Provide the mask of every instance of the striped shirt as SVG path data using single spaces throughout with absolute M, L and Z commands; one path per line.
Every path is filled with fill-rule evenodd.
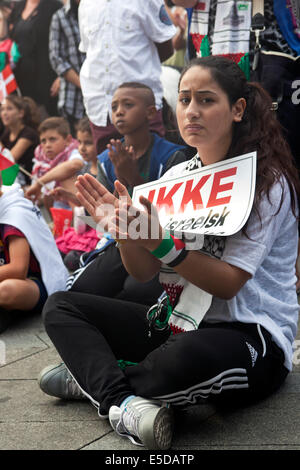
M 63 76 L 69 69 L 74 69 L 79 76 L 80 69 L 85 57 L 85 55 L 79 51 L 80 36 L 78 22 L 77 18 L 71 7 L 70 1 L 68 1 L 65 6 L 55 12 L 52 18 L 50 29 L 49 42 L 49 52 L 50 62 L 52 67 L 60 78 L 60 86 L 58 104 L 58 111 L 66 118 L 68 114 L 76 119 L 80 119 L 84 116 L 85 112 L 82 93 L 80 89 L 72 83 L 66 80 Z

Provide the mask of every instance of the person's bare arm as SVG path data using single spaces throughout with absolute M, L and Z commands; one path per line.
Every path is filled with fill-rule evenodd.
M 79 88 L 81 88 L 79 76 L 75 70 L 71 68 L 64 73 L 64 77 L 65 79 Z
M 249 273 L 222 260 L 210 257 L 207 255 L 198 251 L 189 251 L 185 259 L 177 266 L 173 268 L 179 274 L 184 278 L 196 286 L 212 295 L 228 300 L 234 297 L 242 287 L 251 277 Z M 120 251 L 123 263 L 127 271 L 138 280 L 142 282 L 149 281 L 156 274 L 156 270 L 159 270 L 160 260 L 155 258 L 151 252 L 157 249 L 164 237 L 164 231 L 160 225 L 158 232 L 160 236 L 156 239 L 151 239 L 149 235 L 153 233 L 152 225 L 158 223 L 151 203 L 144 197 L 140 197 L 140 201 L 143 205 L 145 209 L 144 215 L 140 210 L 139 215 L 140 225 L 147 226 L 148 230 L 149 238 L 145 239 L 127 240 L 120 245 Z M 124 226 L 126 220 L 129 225 L 135 219 L 129 215 L 123 204 L 123 209 L 117 210 L 118 217 L 116 221 L 116 226 Z M 123 189 L 117 181 L 115 184 L 119 191 L 121 197 Z M 148 270 L 143 269 L 142 256 L 147 262 Z M 140 250 L 143 248 L 147 252 L 147 256 Z M 149 255 L 153 257 L 154 260 L 148 259 Z M 152 271 L 148 268 L 152 265 Z M 117 232 L 117 236 L 122 232 Z
M 0 267 L 0 282 L 7 279 L 26 279 L 27 274 L 29 265 L 30 253 L 30 246 L 25 238 L 12 235 L 7 237 L 7 239 L 9 242 L 9 250 L 10 262 Z
M 115 181 L 115 189 L 119 196 L 119 201 L 109 191 L 89 175 L 79 176 L 76 186 L 79 192 L 77 196 L 81 203 L 94 218 L 96 222 L 100 221 L 105 222 L 107 231 L 113 234 L 115 239 L 121 239 L 120 252 L 124 266 L 131 275 L 141 282 L 150 281 L 159 270 L 161 263 L 151 252 L 157 249 L 164 237 L 164 231 L 158 221 L 158 216 L 150 201 L 141 196 L 140 201 L 146 211 L 139 211 L 139 225 L 148 228 L 148 236 L 143 238 L 132 237 L 130 230 L 131 223 L 136 221 L 136 216 L 132 214 L 132 202 L 125 187 L 119 181 Z M 190 251 L 185 259 L 173 269 L 191 283 L 211 294 L 224 299 L 229 299 L 235 296 L 240 289 L 252 276 L 248 273 L 222 260 L 212 258 L 197 251 Z M 99 216 L 103 204 L 111 206 L 111 211 L 103 213 Z M 158 238 L 150 238 L 154 228 L 158 226 Z
M 74 158 L 74 159 L 61 163 L 56 166 L 50 170 L 41 177 L 39 179 L 40 183 L 45 184 L 54 181 L 62 181 L 69 178 L 73 177 L 83 166 L 83 161 L 78 158 Z
M 14 146 L 10 151 L 16 162 L 23 156 L 26 151 L 32 144 L 32 142 L 28 139 L 24 138 L 20 138 Z
M 78 158 L 74 158 L 74 159 L 64 162 L 58 165 L 50 170 L 37 180 L 37 181 L 27 188 L 25 195 L 27 198 L 36 199 L 40 196 L 42 186 L 53 181 L 59 181 L 61 182 L 76 175 L 76 174 L 83 166 L 83 161 Z

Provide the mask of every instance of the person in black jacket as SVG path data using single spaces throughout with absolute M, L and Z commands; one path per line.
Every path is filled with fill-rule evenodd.
M 49 29 L 52 16 L 57 9 L 61 8 L 62 4 L 59 0 L 22 0 L 16 4 L 9 19 L 10 27 L 10 36 L 17 44 L 20 51 L 21 57 L 14 71 L 17 82 L 22 95 L 31 97 L 41 106 L 43 106 L 47 114 L 52 115 L 57 115 L 56 98 L 51 91 L 56 75 L 51 66 L 49 60 Z

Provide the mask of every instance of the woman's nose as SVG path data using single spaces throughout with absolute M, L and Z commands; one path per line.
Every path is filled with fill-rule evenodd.
M 186 110 L 186 115 L 189 119 L 198 118 L 200 115 L 200 111 L 199 107 L 195 101 L 191 100 Z

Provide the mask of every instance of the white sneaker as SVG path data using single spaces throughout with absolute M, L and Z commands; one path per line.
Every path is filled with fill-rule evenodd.
M 170 448 L 172 439 L 173 429 L 173 414 L 171 408 L 167 406 L 162 406 L 161 402 L 145 399 L 140 397 L 136 397 L 129 400 L 123 408 L 115 406 L 111 406 L 109 412 L 109 420 L 112 427 L 120 436 L 127 437 L 132 442 L 137 445 L 143 445 L 150 449 L 158 449 L 165 450 Z

